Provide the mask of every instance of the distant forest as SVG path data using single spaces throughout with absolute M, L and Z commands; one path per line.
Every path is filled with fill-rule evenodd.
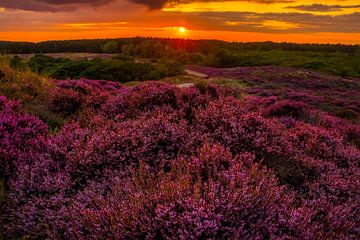
M 160 63 L 154 71 L 152 66 L 139 66 L 143 69 L 147 68 L 153 74 L 145 76 L 155 79 L 180 73 L 180 68 L 168 69 L 172 65 L 176 66 L 183 65 L 198 65 L 229 68 L 234 67 L 261 66 L 279 66 L 311 69 L 341 76 L 354 77 L 360 77 L 360 45 L 326 44 L 300 44 L 290 43 L 256 42 L 251 43 L 229 42 L 214 40 L 190 40 L 180 39 L 146 38 L 131 38 L 86 40 L 49 41 L 36 43 L 26 42 L 0 42 L 0 53 L 7 54 L 35 54 L 58 53 L 110 53 L 123 63 L 127 62 L 126 66 L 133 70 L 139 67 L 135 62 L 155 62 Z M 56 69 L 55 77 L 67 78 L 73 76 L 68 74 L 68 67 L 63 71 L 64 60 L 60 60 L 61 68 L 56 64 L 55 68 L 48 69 L 44 72 L 52 72 Z M 91 65 L 96 65 L 95 69 L 104 69 L 102 65 L 109 65 L 109 62 L 99 61 Z M 38 61 L 43 62 L 44 57 L 35 59 L 36 65 Z M 79 63 L 70 64 L 66 63 L 71 69 L 74 64 L 78 67 Z M 103 79 L 114 79 L 107 74 Z M 131 79 L 143 79 L 144 77 L 131 77 Z M 89 65 L 89 62 L 82 62 L 81 65 Z M 112 67 L 121 63 L 113 62 Z M 92 70 L 90 75 L 94 77 L 92 73 L 97 71 Z M 38 71 L 35 67 L 31 66 L 32 69 Z M 60 68 L 62 73 L 58 75 Z M 131 72 L 143 72 L 135 70 Z M 47 58 L 51 62 L 55 61 Z
M 149 41 L 168 46 L 175 50 L 183 50 L 187 52 L 199 52 L 203 54 L 208 54 L 218 50 L 218 49 L 239 50 L 251 50 L 268 51 L 276 49 L 288 51 L 302 51 L 325 52 L 338 52 L 354 54 L 360 52 L 360 45 L 328 44 L 307 44 L 285 43 L 263 42 L 249 42 L 245 43 L 239 42 L 228 42 L 216 40 L 197 40 L 177 39 L 155 38 L 147 38 L 138 37 L 134 38 L 105 39 L 83 40 L 74 40 L 46 41 L 37 43 L 29 42 L 18 42 L 0 41 L 0 53 L 7 54 L 50 53 L 79 52 L 102 53 L 110 51 L 104 47 L 107 43 L 112 42 L 114 48 L 110 50 L 117 54 L 123 52 L 124 47 L 133 46 L 135 47 Z

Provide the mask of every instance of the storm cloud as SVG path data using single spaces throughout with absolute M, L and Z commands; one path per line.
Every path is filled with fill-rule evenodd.
M 13 9 L 31 11 L 48 11 L 52 12 L 63 11 L 70 11 L 76 8 L 84 6 L 90 6 L 94 7 L 104 5 L 109 3 L 114 0 L 15 0 L 17 1 L 11 0 L 0 0 L 0 7 L 9 9 Z
M 95 7 L 108 4 L 117 0 L 15 0 L 2 0 L 0 2 L 0 6 L 9 9 L 15 9 L 33 11 L 49 11 L 53 12 L 62 11 L 70 11 L 76 8 L 84 6 L 90 6 Z M 143 5 L 147 7 L 151 10 L 160 9 L 166 5 L 174 5 L 182 3 L 201 2 L 221 2 L 221 0 L 124 0 L 132 3 L 139 4 Z M 239 1 L 257 3 L 265 4 L 280 3 L 291 3 L 295 0 L 228 0 L 231 1 Z
M 130 2 L 147 6 L 150 9 L 160 9 L 166 5 L 167 4 L 174 5 L 182 3 L 201 2 L 221 2 L 221 0 L 129 0 Z M 238 1 L 249 2 L 265 4 L 280 3 L 290 3 L 295 2 L 292 0 L 227 0 L 230 1 Z

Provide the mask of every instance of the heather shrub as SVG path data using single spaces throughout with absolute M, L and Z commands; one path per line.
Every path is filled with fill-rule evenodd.
M 130 89 L 128 88 L 121 91 L 118 95 L 111 99 L 104 105 L 103 110 L 107 115 L 113 116 L 121 114 L 127 117 L 131 117 L 135 116 L 143 111 L 151 111 L 154 107 L 167 105 L 169 106 L 176 107 L 176 95 L 177 87 L 165 84 L 157 83 L 153 83 L 146 83 L 135 87 Z
M 50 100 L 50 110 L 54 113 L 58 114 L 66 118 L 79 118 L 85 122 L 89 122 L 91 117 L 95 116 L 101 109 L 104 104 L 114 95 L 120 92 L 123 87 L 118 83 L 96 80 L 81 79 L 79 80 L 55 81 L 56 87 L 52 92 Z
M 234 86 L 243 93 L 265 97 L 276 97 L 287 100 L 303 102 L 312 107 L 335 114 L 340 108 L 339 115 L 345 109 L 344 118 L 349 113 L 349 117 L 353 118 L 360 113 L 360 96 L 358 93 L 360 90 L 357 77 L 351 80 L 344 78 L 303 69 L 272 66 L 230 68 L 215 68 L 199 66 L 188 66 L 189 69 L 205 74 L 210 77 L 211 82 L 213 77 L 216 82 L 221 85 Z M 221 81 L 215 80 L 219 78 L 222 79 L 228 79 L 227 84 Z M 355 118 L 355 122 L 359 120 Z
M 35 151 L 42 146 L 42 139 L 48 134 L 47 126 L 35 117 L 20 113 L 18 103 L 13 101 L 8 100 L 4 97 L 0 95 L 0 154 L 0 166 L 1 164 L 0 176 L 3 176 L 7 178 L 18 174 L 17 168 L 25 161 L 30 161 L 28 155 L 30 156 L 32 151 Z
M 80 110 L 82 100 L 80 94 L 77 92 L 73 90 L 69 89 L 55 89 L 52 94 L 50 102 L 52 110 L 57 113 L 60 113 L 66 116 L 69 116 L 75 113 Z
M 295 146 L 305 152 L 307 155 L 315 157 L 320 160 L 328 161 L 336 164 L 340 167 L 347 167 L 353 162 L 357 161 L 358 154 L 352 151 L 350 146 L 347 145 L 343 138 L 339 134 L 335 132 L 331 132 L 327 130 L 299 123 L 292 131 L 291 135 L 294 139 Z
M 200 93 L 204 94 L 208 94 L 210 96 L 215 99 L 219 97 L 221 93 L 219 92 L 221 91 L 219 87 L 213 84 L 211 84 L 205 81 L 196 81 L 194 85 L 200 92 Z M 227 91 L 228 89 L 230 93 L 230 91 L 228 88 Z
M 94 131 L 79 143 L 79 145 L 76 149 L 77 153 L 66 158 L 68 170 L 72 177 L 74 183 L 82 184 L 90 179 L 98 179 L 106 177 L 109 172 L 118 171 L 124 171 L 131 166 L 137 167 L 140 161 L 146 163 L 148 167 L 156 171 L 164 169 L 168 169 L 171 162 L 179 154 L 189 154 L 186 140 L 187 132 L 183 123 L 171 123 L 167 118 L 161 117 L 148 119 L 144 122 L 145 119 L 130 121 L 118 124 L 111 124 L 107 127 Z
M 293 197 L 285 192 L 285 188 L 277 186 L 276 180 L 271 173 L 265 170 L 260 170 L 257 165 L 245 166 L 253 161 L 251 154 L 245 154 L 234 159 L 231 154 L 219 145 L 205 145 L 188 165 L 183 159 L 174 165 L 172 171 L 167 173 L 161 172 L 155 175 L 142 167 L 135 173 L 122 181 L 116 176 L 111 181 L 108 190 L 104 191 L 104 183 L 90 185 L 87 190 L 79 193 L 77 200 L 69 205 L 65 211 L 61 211 L 60 219 L 67 219 L 72 227 L 63 221 L 56 225 L 51 223 L 49 235 L 55 238 L 81 238 L 100 239 L 108 237 L 119 239 L 206 239 L 229 238 L 234 239 L 252 237 L 290 237 L 297 234 L 303 234 L 295 224 L 300 220 L 292 219 L 293 223 L 289 222 L 291 216 Z M 208 171 L 208 178 L 197 178 L 203 171 Z M 226 167 L 221 166 L 226 162 Z M 249 226 L 248 222 L 254 223 Z
M 306 118 L 308 115 L 307 108 L 308 108 L 305 103 L 299 102 L 294 102 L 287 100 L 283 100 L 275 103 L 276 104 L 271 105 L 264 109 L 263 114 L 264 116 L 269 117 L 292 117 L 292 118 L 300 120 Z
M 80 94 L 87 95 L 92 93 L 97 90 L 111 93 L 123 88 L 121 84 L 114 82 L 99 80 L 77 79 L 79 80 L 54 81 L 58 87 L 67 89 L 71 89 L 80 93 Z
M 298 102 L 279 100 L 275 97 L 247 97 L 240 99 L 226 96 L 226 91 L 210 85 L 203 92 L 196 87 L 182 88 L 151 81 L 131 88 L 102 81 L 89 81 L 84 79 L 79 81 L 63 81 L 55 82 L 54 94 L 51 102 L 54 110 L 67 116 L 67 122 L 52 134 L 48 133 L 47 126 L 37 118 L 24 113 L 20 103 L 0 96 L 0 187 L 6 190 L 0 190 L 0 229 L 6 238 L 47 239 L 334 239 L 357 239 L 360 235 L 359 228 L 360 173 L 357 124 L 309 108 Z
M 273 169 L 274 169 L 281 182 L 285 183 L 297 188 L 302 186 L 305 181 L 316 177 L 316 172 L 313 168 L 302 163 L 300 152 L 297 152 L 295 148 L 289 140 L 283 137 L 287 134 L 287 129 L 278 122 L 274 120 L 265 119 L 259 113 L 249 113 L 239 103 L 237 99 L 227 98 L 229 99 L 211 103 L 207 108 L 198 112 L 196 123 L 196 128 L 203 132 L 211 139 L 218 141 L 225 146 L 228 146 L 233 153 L 240 153 L 246 151 L 255 152 L 256 160 Z
M 191 123 L 195 118 L 195 112 L 197 109 L 204 108 L 210 100 L 209 97 L 204 95 L 200 93 L 200 91 L 196 88 L 190 87 L 192 88 L 184 88 L 177 91 L 176 100 L 177 98 L 177 105 L 182 113 L 183 111 L 184 119 L 185 119 Z
M 356 125 L 351 125 L 353 126 L 348 126 L 345 130 L 345 139 L 349 142 L 353 144 L 359 148 L 360 148 L 360 127 Z

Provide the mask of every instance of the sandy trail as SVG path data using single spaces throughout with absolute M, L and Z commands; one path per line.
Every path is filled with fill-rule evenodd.
M 188 69 L 185 69 L 185 71 L 187 74 L 202 78 L 207 78 L 208 76 L 208 75 L 198 72 Z

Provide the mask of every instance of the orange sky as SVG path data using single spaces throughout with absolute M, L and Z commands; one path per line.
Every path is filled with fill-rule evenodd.
M 299 0 L 290 1 L 278 0 L 259 0 L 223 1 L 217 0 L 209 1 L 201 0 L 197 1 L 187 0 L 181 0 L 174 4 L 169 3 L 164 0 L 95 0 L 91 1 L 75 0 L 71 1 L 65 0 L 1 0 L 0 5 L 0 40 L 23 41 L 36 41 L 60 39 L 97 38 L 109 38 L 139 36 L 176 37 L 199 39 L 220 39 L 230 41 L 273 41 L 335 43 L 360 43 L 360 4 L 358 0 L 331 0 L 325 1 Z M 187 31 L 180 31 L 181 27 L 185 27 Z

